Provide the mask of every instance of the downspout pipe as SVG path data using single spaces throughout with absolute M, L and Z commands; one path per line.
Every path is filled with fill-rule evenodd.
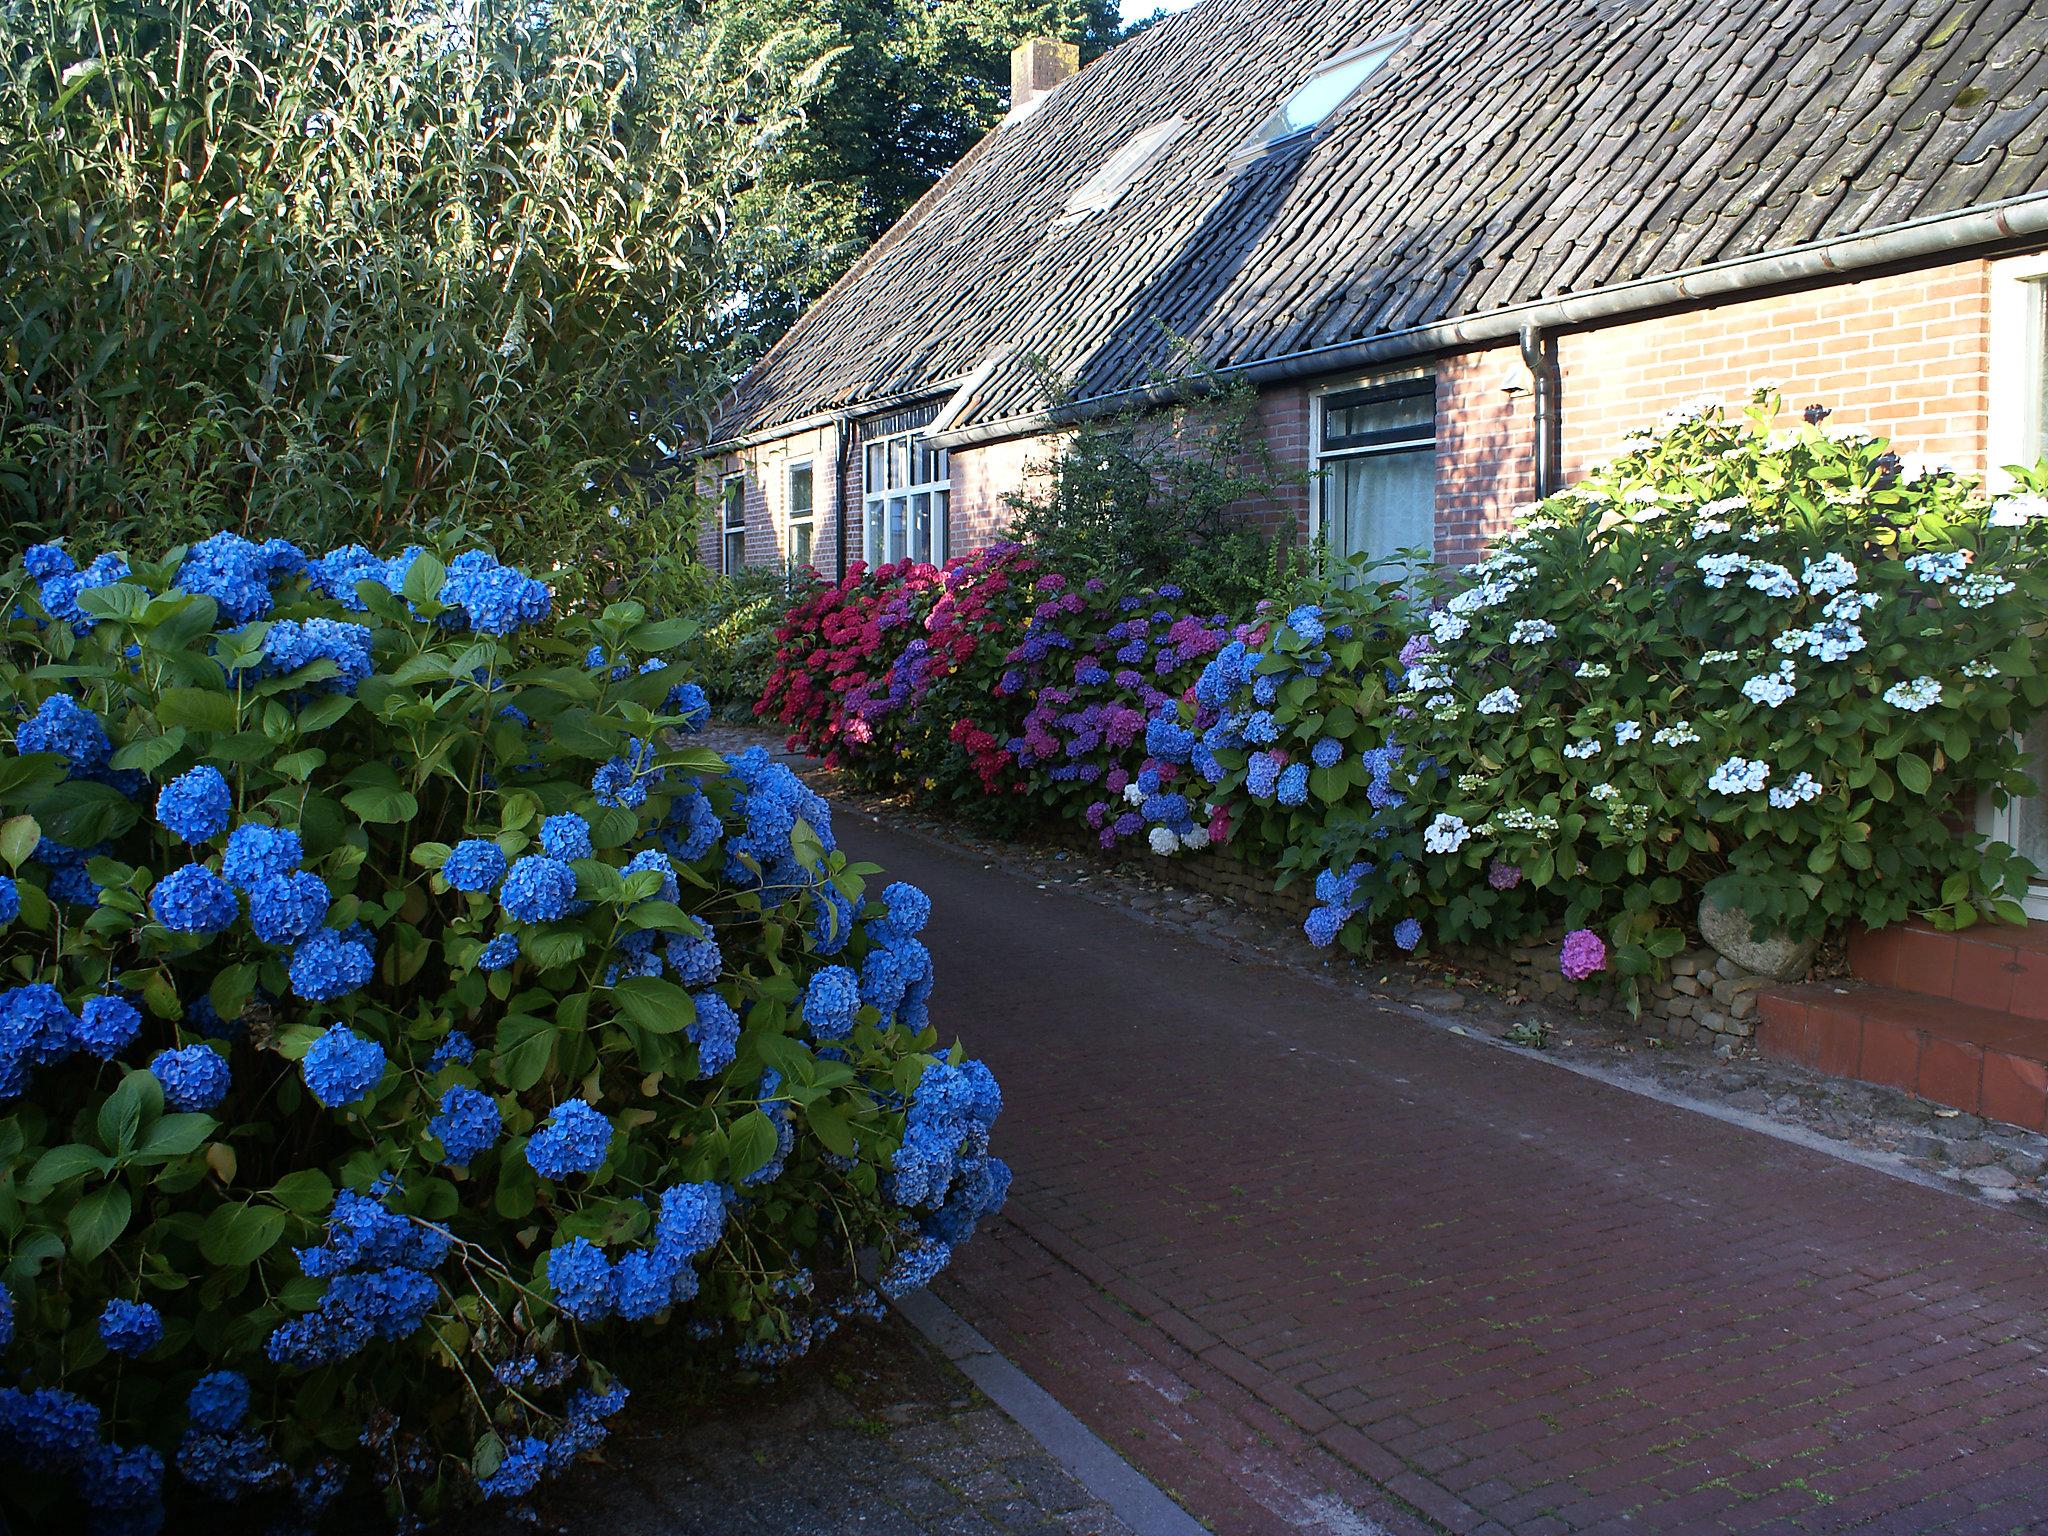
M 846 486 L 851 438 L 852 417 L 841 414 L 833 420 L 835 448 L 834 493 L 835 557 L 835 581 L 844 581 L 847 565 Z
M 1555 336 L 1536 324 L 1524 325 L 1518 338 L 1521 357 L 1532 378 L 1533 438 L 1533 496 L 1541 501 L 1561 489 L 1560 455 L 1561 423 L 1560 373 Z
M 1817 282 L 1873 268 L 1921 263 L 2048 236 L 2048 194 L 2032 194 L 1956 213 L 1935 215 L 1882 229 L 1710 264 L 1661 277 L 1640 279 L 1569 296 L 1517 305 L 1287 354 L 1213 368 L 1199 380 L 1176 380 L 1102 395 L 1067 406 L 975 424 L 933 435 L 932 446 L 953 449 L 1052 431 L 1082 420 L 1183 400 L 1191 389 L 1201 391 L 1236 382 L 1272 383 L 1511 342 L 1528 326 L 1548 330 L 1584 327 L 1670 307 L 1703 304 L 1738 295 Z

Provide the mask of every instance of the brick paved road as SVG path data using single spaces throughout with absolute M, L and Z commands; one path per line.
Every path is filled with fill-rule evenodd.
M 1247 963 L 844 811 L 841 842 L 934 895 L 938 1026 L 990 1060 L 1007 1093 L 998 1146 L 1018 1170 L 1009 1221 L 965 1251 L 941 1294 L 1100 1434 L 1222 1532 L 1796 1532 L 2048 1532 L 2048 1241 L 2032 1219 L 1913 1186 L 1372 1010 L 1300 972 Z

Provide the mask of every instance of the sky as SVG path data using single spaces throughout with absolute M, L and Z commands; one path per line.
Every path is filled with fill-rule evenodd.
M 1120 18 L 1127 24 L 1148 17 L 1156 11 L 1174 12 L 1188 8 L 1196 0 L 1120 0 Z

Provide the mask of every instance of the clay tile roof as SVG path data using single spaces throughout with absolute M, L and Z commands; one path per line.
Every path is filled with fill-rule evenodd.
M 1184 343 L 1212 367 L 1230 366 L 2048 191 L 2048 0 L 1205 0 L 1108 52 L 1018 121 L 998 127 L 787 333 L 739 385 L 720 417 L 718 437 L 758 434 L 800 418 L 973 381 L 954 427 L 1025 415 L 1044 406 L 1048 369 L 1074 401 L 1143 386 Z M 1249 159 L 1241 151 L 1249 134 L 1323 62 L 1397 32 L 1404 46 L 1317 130 Z M 1056 225 L 1068 198 L 1139 131 L 1177 115 L 1189 122 L 1107 211 Z

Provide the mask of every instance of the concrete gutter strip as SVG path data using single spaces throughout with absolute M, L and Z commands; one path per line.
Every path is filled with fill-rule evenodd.
M 897 1310 L 952 1362 L 990 1399 L 1030 1434 L 1089 1494 L 1107 1506 L 1137 1536 L 1210 1536 L 1206 1529 L 999 1352 L 987 1339 L 928 1291 L 916 1291 L 895 1302 Z

